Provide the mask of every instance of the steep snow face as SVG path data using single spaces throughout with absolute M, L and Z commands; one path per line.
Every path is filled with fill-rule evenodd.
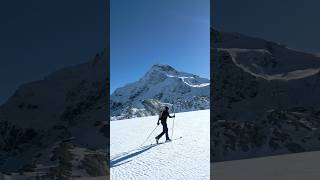
M 158 114 L 162 106 L 166 104 L 174 104 L 174 109 L 176 112 L 191 111 L 191 110 L 208 109 L 210 100 L 210 84 L 209 80 L 192 74 L 178 71 L 168 65 L 162 65 L 156 64 L 140 79 L 137 81 L 115 90 L 115 91 L 111 96 L 111 113 L 112 119 L 121 119 L 145 116 Z
M 320 99 L 319 95 L 320 89 L 320 58 L 315 55 L 297 51 L 275 43 L 256 38 L 249 37 L 238 34 L 219 32 L 213 29 L 212 32 L 212 42 L 213 48 L 211 49 L 212 59 L 213 85 L 211 90 L 213 95 L 213 109 L 215 113 L 212 116 L 211 130 L 212 161 L 220 161 L 287 153 L 307 151 L 320 149 L 320 123 Z
M 197 111 L 181 113 L 176 113 L 176 117 L 174 121 L 174 133 L 172 138 L 172 125 L 173 119 L 168 119 L 169 136 L 174 141 L 156 145 L 150 143 L 155 143 L 154 137 L 162 131 L 161 125 L 152 133 L 149 139 L 145 141 L 150 132 L 156 127 L 157 116 L 144 117 L 135 119 L 129 119 L 121 121 L 112 121 L 110 125 L 110 168 L 111 180 L 125 179 L 132 180 L 137 179 L 141 180 L 158 179 L 181 179 L 206 180 L 210 180 L 210 130 L 209 126 L 210 122 L 210 110 Z M 165 141 L 164 135 L 159 141 L 161 143 Z
M 0 172 L 33 172 L 36 174 L 45 172 L 57 178 L 59 176 L 89 176 L 95 173 L 95 175 L 105 175 L 107 172 L 106 144 L 108 144 L 108 124 L 106 120 L 107 114 L 107 70 L 108 66 L 106 50 L 89 62 L 60 70 L 49 75 L 42 80 L 22 85 L 7 102 L 0 107 Z M 89 161 L 95 164 L 96 172 L 90 172 L 89 165 L 85 161 Z

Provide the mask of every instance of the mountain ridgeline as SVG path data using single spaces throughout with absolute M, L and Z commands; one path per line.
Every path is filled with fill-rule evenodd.
M 211 161 L 215 162 L 220 161 L 248 158 L 279 154 L 300 152 L 316 150 L 320 150 L 320 58 L 316 55 L 290 49 L 284 45 L 235 33 L 221 32 L 211 28 L 211 66 L 213 86 L 211 90 L 213 102 L 211 118 Z
M 168 65 L 164 65 L 156 64 L 139 80 L 117 89 L 112 94 L 110 100 L 111 119 L 115 120 L 154 115 L 157 115 L 164 105 L 173 106 L 175 112 L 183 112 L 197 110 L 209 109 L 210 105 L 210 80 L 188 73 L 178 71 Z
M 38 177 L 40 176 L 44 179 L 69 179 L 73 177 L 85 177 L 102 176 L 108 174 L 108 170 L 107 145 L 109 141 L 109 124 L 107 120 L 107 93 L 108 79 L 106 70 L 108 66 L 107 56 L 109 56 L 107 50 L 101 53 L 96 55 L 94 59 L 86 63 L 62 69 L 47 76 L 41 80 L 25 84 L 19 87 L 15 93 L 0 108 L 0 180 L 1 178 L 1 173 L 12 174 L 18 174 L 32 177 Z

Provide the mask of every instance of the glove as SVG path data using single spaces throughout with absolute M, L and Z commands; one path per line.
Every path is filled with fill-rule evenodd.
M 158 125 L 161 123 L 157 122 L 157 126 Z

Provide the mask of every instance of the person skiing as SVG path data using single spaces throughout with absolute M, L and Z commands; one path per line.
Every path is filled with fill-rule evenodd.
M 155 137 L 157 144 L 158 142 L 158 140 L 163 136 L 161 135 L 166 134 L 166 141 L 171 141 L 171 139 L 169 137 L 168 132 L 167 121 L 167 117 L 172 118 L 176 117 L 175 116 L 174 114 L 174 116 L 170 116 L 169 111 L 169 107 L 166 106 L 164 111 L 162 112 L 160 117 L 159 118 L 157 122 L 157 125 L 159 125 L 159 121 L 161 120 L 161 123 L 163 127 L 163 131 L 157 136 Z

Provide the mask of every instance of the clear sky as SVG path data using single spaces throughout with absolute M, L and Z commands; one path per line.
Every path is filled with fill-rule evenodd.
M 0 8 L 0 20 L 1 24 L 0 33 L 0 104 L 2 104 L 16 89 L 20 84 L 34 80 L 42 79 L 46 75 L 51 72 L 63 67 L 89 61 L 98 53 L 102 51 L 105 45 L 106 30 L 105 25 L 106 15 L 105 0 L 96 0 L 92 1 L 86 0 L 57 0 L 53 1 L 37 0 L 29 0 L 27 1 L 2 1 Z
M 320 53 L 320 48 L 319 44 L 320 40 L 320 22 L 319 24 L 320 16 L 320 0 L 314 0 L 303 1 L 299 0 L 221 0 L 213 0 L 211 4 L 211 21 L 214 27 L 220 30 L 231 32 L 237 32 L 252 36 L 259 37 L 267 40 L 271 40 L 282 44 L 286 44 L 289 47 L 310 52 Z
M 178 70 L 193 73 L 208 78 L 210 77 L 210 59 L 209 61 L 210 35 L 209 31 L 210 23 L 210 0 L 114 0 L 110 0 L 110 39 L 111 83 L 110 82 L 111 93 L 117 88 L 129 83 L 137 80 L 141 77 L 150 69 L 153 64 L 169 64 Z

